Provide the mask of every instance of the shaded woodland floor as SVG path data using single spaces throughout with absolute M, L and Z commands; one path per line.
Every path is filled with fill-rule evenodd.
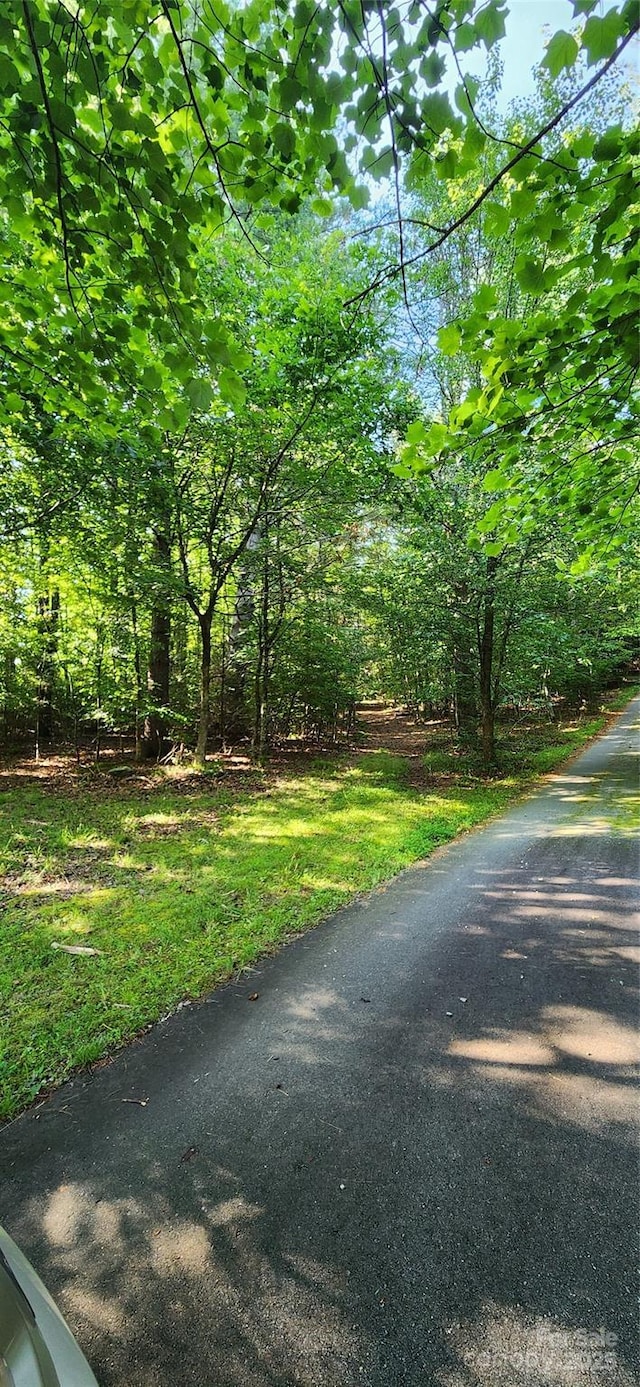
M 450 718 L 424 719 L 399 707 L 366 705 L 358 713 L 355 737 L 348 741 L 306 742 L 294 737 L 273 747 L 264 767 L 257 765 L 248 748 L 240 746 L 227 752 L 209 752 L 206 773 L 195 769 L 187 759 L 161 765 L 151 762 L 136 763 L 132 740 L 118 736 L 105 741 L 97 761 L 91 741 L 78 750 L 58 740 L 35 755 L 32 747 L 19 746 L 0 750 L 0 793 L 36 785 L 72 793 L 99 787 L 107 794 L 149 793 L 169 785 L 177 792 L 190 793 L 215 777 L 231 789 L 251 790 L 283 775 L 296 774 L 317 760 L 356 764 L 364 752 L 387 752 L 406 761 L 406 780 L 417 787 L 432 785 L 462 773 L 479 772 L 479 760 L 472 750 L 460 743 Z M 590 710 L 560 709 L 555 716 L 534 712 L 515 715 L 498 724 L 500 761 L 498 772 L 529 761 L 533 755 L 583 730 L 594 718 L 615 710 L 636 688 L 631 683 L 628 688 L 606 692 Z

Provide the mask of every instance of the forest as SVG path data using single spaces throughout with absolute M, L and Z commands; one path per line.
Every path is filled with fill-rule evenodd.
M 501 43 L 511 21 L 504 0 L 232 0 L 23 1 L 0 8 L 0 489 L 0 613 L 1 1117 L 9 1117 L 80 1066 L 94 1063 L 176 1007 L 252 967 L 268 950 L 508 805 L 602 727 L 637 679 L 637 182 L 636 5 L 574 0 L 569 27 L 549 35 L 527 95 L 506 101 Z
M 591 0 L 575 0 L 576 32 L 554 34 L 537 74 L 535 96 L 500 107 L 502 4 L 296 5 L 123 4 L 118 10 L 27 1 L 2 22 L 3 267 L 2 588 L 0 675 L 4 745 L 101 747 L 114 734 L 141 758 L 194 757 L 242 743 L 258 756 L 290 736 L 326 741 L 349 733 L 358 701 L 382 698 L 418 711 L 449 711 L 462 737 L 479 738 L 486 769 L 494 762 L 496 712 L 587 698 L 614 679 L 635 651 L 633 503 L 637 487 L 634 286 L 634 92 L 624 52 L 637 27 L 633 4 L 600 15 Z M 464 73 L 467 56 L 479 45 L 487 54 L 483 81 Z

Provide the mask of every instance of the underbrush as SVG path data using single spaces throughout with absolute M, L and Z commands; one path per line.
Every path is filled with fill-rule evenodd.
M 588 710 L 572 713 L 558 719 L 532 715 L 512 721 L 498 722 L 496 734 L 496 761 L 490 777 L 496 781 L 517 777 L 521 779 L 544 774 L 552 770 L 603 729 L 608 715 L 624 707 L 639 690 L 635 685 L 605 695 L 598 711 Z M 479 747 L 461 742 L 451 730 L 439 733 L 438 742 L 425 753 L 423 763 L 426 773 L 436 782 L 440 777 L 464 784 L 486 778 Z

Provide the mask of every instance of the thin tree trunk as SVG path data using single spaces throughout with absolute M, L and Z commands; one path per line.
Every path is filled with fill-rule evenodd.
M 482 707 L 482 758 L 484 771 L 489 771 L 495 762 L 495 713 L 492 705 L 488 703 Z
M 457 581 L 453 589 L 456 615 L 453 638 L 452 664 L 454 695 L 454 717 L 456 729 L 462 739 L 475 740 L 478 722 L 478 708 L 476 683 L 477 666 L 473 651 L 473 636 L 469 624 L 469 584 L 464 581 Z
M 142 665 L 137 617 L 137 607 L 135 599 L 131 599 L 131 619 L 133 639 L 135 686 L 135 711 L 134 715 L 135 723 L 134 733 L 135 737 L 135 758 L 137 762 L 142 759 L 141 710 L 144 696 L 143 691 Z
M 75 689 L 70 669 L 66 662 L 63 667 L 67 685 L 72 712 L 74 745 L 76 763 L 80 765 L 79 725 L 77 703 Z
M 166 709 L 169 703 L 170 683 L 170 655 L 171 615 L 168 591 L 171 568 L 171 541 L 166 529 L 154 532 L 154 559 L 160 573 L 166 581 L 152 609 L 150 642 L 147 675 L 147 689 L 149 706 L 145 720 L 142 741 L 142 753 L 144 757 L 158 759 L 162 754 L 166 730 Z
M 487 560 L 485 590 L 483 604 L 483 618 L 479 649 L 480 661 L 480 696 L 482 753 L 483 767 L 487 772 L 495 761 L 495 707 L 493 685 L 494 637 L 495 625 L 495 580 L 499 562 L 497 556 L 490 556 Z
M 219 702 L 220 747 L 226 751 L 226 712 L 227 678 L 228 645 L 227 628 L 227 618 L 224 616 L 222 628 L 221 660 L 220 667 Z
M 213 613 L 205 612 L 200 614 L 198 618 L 201 638 L 201 668 L 200 711 L 196 753 L 197 763 L 204 768 L 206 764 L 206 755 L 211 709 L 211 630 Z
M 255 613 L 255 573 L 252 557 L 261 540 L 261 527 L 257 522 L 246 544 L 246 556 L 238 576 L 237 592 L 228 645 L 226 707 L 225 714 L 225 734 L 228 741 L 235 742 L 251 733 L 250 694 L 247 690 L 250 676 L 250 662 L 247 651 L 247 644 Z
M 51 741 L 53 734 L 53 686 L 55 662 L 58 645 L 58 629 L 60 613 L 60 597 L 58 588 L 54 588 L 51 593 L 42 594 L 38 600 L 38 624 L 42 642 L 41 656 L 39 668 L 38 703 L 38 740 Z
M 268 698 L 270 641 L 269 620 L 269 574 L 268 551 L 264 558 L 260 612 L 258 628 L 258 654 L 255 684 L 255 717 L 254 746 L 258 759 L 262 760 L 268 739 Z
M 102 683 L 103 661 L 103 633 L 99 627 L 96 633 L 96 664 L 95 668 L 96 684 L 96 720 L 95 761 L 97 764 L 100 760 L 101 748 L 102 716 Z
M 460 644 L 455 643 L 453 651 L 454 709 L 455 728 L 461 737 L 475 737 L 478 715 L 475 682 L 471 661 L 471 652 Z
M 10 650 L 6 651 L 4 659 L 4 693 L 3 716 L 4 735 L 3 738 L 5 745 L 8 745 L 10 738 L 10 710 L 11 688 L 14 678 L 14 658 Z
M 264 747 L 264 713 L 263 690 L 264 668 L 265 653 L 261 634 L 259 638 L 254 684 L 254 711 L 253 750 L 257 760 L 261 759 Z

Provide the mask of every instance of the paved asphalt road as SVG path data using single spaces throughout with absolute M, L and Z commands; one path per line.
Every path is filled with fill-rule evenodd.
M 68 1084 L 49 1102 L 0 1132 L 0 1219 L 21 1244 L 59 1300 L 104 1387 L 530 1387 L 633 1387 L 638 1365 L 634 1272 L 637 1206 L 633 1087 L 637 983 L 632 908 L 639 858 L 629 825 L 640 700 L 635 700 L 609 734 L 502 820 L 455 843 L 283 950 L 249 978 L 168 1019 L 93 1077 Z

